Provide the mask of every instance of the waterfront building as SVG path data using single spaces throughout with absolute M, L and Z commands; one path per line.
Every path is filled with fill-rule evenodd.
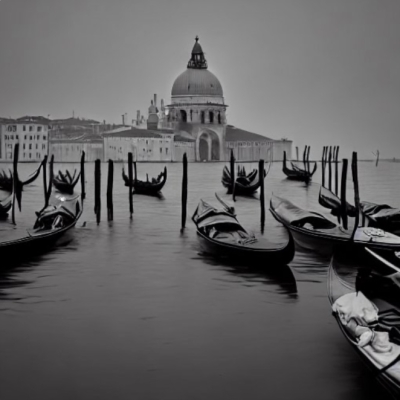
M 49 156 L 54 155 L 55 162 L 79 162 L 83 151 L 85 152 L 85 161 L 92 162 L 98 159 L 103 160 L 103 139 L 100 135 L 87 133 L 79 137 L 70 139 L 66 138 L 58 138 L 60 137 L 51 138 L 49 142 Z
M 177 77 L 173 84 L 171 94 L 171 103 L 165 107 L 162 103 L 162 111 L 159 115 L 158 127 L 162 129 L 169 128 L 182 137 L 190 137 L 193 143 L 189 145 L 194 148 L 194 161 L 229 160 L 232 148 L 238 161 L 257 161 L 261 158 L 267 159 L 282 160 L 284 150 L 291 157 L 292 140 L 276 140 L 260 135 L 227 125 L 226 110 L 228 106 L 224 99 L 222 86 L 219 80 L 208 68 L 208 64 L 197 36 L 186 70 Z M 184 146 L 189 146 L 187 141 Z
M 43 117 L 27 117 L 29 116 L 16 119 L 0 119 L 0 159 L 6 161 L 12 161 L 15 145 L 19 142 L 19 160 L 23 162 L 41 161 L 48 152 L 48 144 L 49 120 Z
M 134 161 L 174 161 L 174 155 L 173 147 L 174 142 L 173 133 L 169 131 L 148 130 L 131 127 L 131 128 L 115 132 L 103 133 L 104 147 L 104 160 L 110 159 L 116 161 L 126 161 L 128 158 L 128 153 L 132 152 Z

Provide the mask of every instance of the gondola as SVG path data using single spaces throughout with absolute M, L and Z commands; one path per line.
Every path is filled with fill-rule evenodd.
M 287 163 L 286 152 L 284 151 L 283 165 L 282 170 L 287 177 L 287 179 L 292 180 L 300 181 L 308 183 L 312 178 L 317 169 L 317 164 L 315 161 L 314 166 L 312 171 L 307 171 L 309 170 L 302 169 L 296 166 L 295 165 L 293 169 L 291 169 L 287 167 Z
M 27 231 L 27 235 L 21 238 L 0 242 L 0 255 L 2 259 L 7 259 L 11 261 L 19 260 L 25 258 L 29 258 L 31 255 L 43 253 L 56 244 L 56 242 L 72 228 L 75 226 L 82 213 L 82 205 L 78 196 L 71 198 L 66 198 L 63 196 L 58 196 L 58 198 L 54 198 L 51 205 L 36 213 L 37 217 L 36 221 L 32 229 Z
M 8 213 L 12 206 L 12 197 L 13 196 L 9 195 L 7 197 L 2 200 L 0 200 L 0 219 L 5 219 L 8 215 Z
M 152 178 L 151 181 L 147 180 L 143 181 L 137 179 L 133 179 L 132 185 L 134 194 L 141 194 L 145 195 L 156 196 L 160 193 L 166 182 L 167 178 L 167 168 L 164 166 L 164 170 L 159 174 L 157 178 Z M 122 176 L 125 183 L 125 186 L 129 187 L 129 178 L 125 172 L 122 168 Z
M 341 215 L 341 201 L 339 197 L 327 188 L 321 185 L 319 195 L 319 204 L 325 208 L 330 209 L 332 215 L 337 216 Z M 347 215 L 351 217 L 355 217 L 356 213 L 356 208 L 352 205 L 346 202 L 346 211 Z
M 297 243 L 306 248 L 329 254 L 332 252 L 334 245 L 366 246 L 370 248 L 392 250 L 400 251 L 400 237 L 376 228 L 366 227 L 357 227 L 353 239 L 351 230 L 347 231 L 321 214 L 315 212 L 304 210 L 287 200 L 273 195 L 270 202 L 270 211 L 275 219 L 287 227 L 293 235 Z
M 73 175 L 71 176 L 68 169 L 64 175 L 61 171 L 59 171 L 57 176 L 53 178 L 53 184 L 56 189 L 61 193 L 72 195 L 74 191 L 74 188 L 79 180 L 80 176 L 80 172 L 75 178 L 76 173 L 76 169 Z
M 246 176 L 238 176 L 235 181 L 235 195 L 249 196 L 253 195 L 261 185 L 261 182 L 258 176 L 258 170 L 254 169 L 251 173 Z M 223 168 L 222 185 L 229 190 L 227 190 L 227 194 L 232 194 L 232 181 L 230 172 L 226 166 Z M 267 175 L 267 173 L 264 169 L 264 180 Z
M 328 293 L 333 313 L 342 332 L 346 338 L 378 380 L 395 399 L 400 399 L 400 270 L 380 262 L 373 269 L 361 268 L 355 271 L 353 265 L 347 265 L 336 252 L 331 260 L 328 275 Z M 350 269 L 353 269 L 353 274 L 349 275 Z
M 360 204 L 362 214 L 367 221 L 369 226 L 378 227 L 392 233 L 396 234 L 400 234 L 400 209 L 392 207 L 386 204 L 379 204 L 363 201 Z
M 222 210 L 213 207 L 201 199 L 192 217 L 192 220 L 196 226 L 202 247 L 205 252 L 224 258 L 228 258 L 240 262 L 252 263 L 260 265 L 269 266 L 287 264 L 293 259 L 295 250 L 293 239 L 289 232 L 289 240 L 283 247 L 269 247 L 267 241 L 262 239 L 257 238 L 252 234 L 246 231 L 238 221 L 234 212 L 233 208 L 229 207 L 216 195 L 218 199 L 224 207 Z
M 11 171 L 9 171 L 11 175 L 7 175 L 7 174 L 4 170 L 0 172 L 0 190 L 11 192 L 13 187 L 13 176 Z
M 394 234 L 399 235 L 400 233 L 400 209 L 392 207 L 386 204 L 379 204 L 363 201 L 360 204 L 360 211 L 367 226 L 381 229 Z M 319 194 L 319 204 L 325 208 L 330 209 L 332 215 L 337 216 L 341 215 L 341 201 L 338 196 L 334 194 L 331 190 L 321 186 Z M 352 205 L 346 202 L 346 212 L 348 216 L 355 217 L 356 213 L 356 208 Z

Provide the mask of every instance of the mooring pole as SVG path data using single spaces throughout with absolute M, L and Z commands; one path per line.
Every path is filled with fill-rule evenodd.
M 306 161 L 307 145 L 306 145 L 303 152 L 303 164 L 305 172 L 307 170 Z
M 101 162 L 98 158 L 96 161 L 95 159 L 95 200 L 94 211 L 96 215 L 96 220 L 98 225 L 100 223 L 101 211 Z
M 347 211 L 346 193 L 347 175 L 348 159 L 343 159 L 342 161 L 342 165 L 341 186 L 341 212 L 343 224 L 343 228 L 347 230 L 348 227 L 347 220 L 348 222 Z
M 296 147 L 296 157 L 297 163 L 299 160 L 299 149 L 297 145 Z
M 133 164 L 134 170 L 134 182 L 138 181 L 137 180 L 137 165 L 136 160 Z
M 45 206 L 46 208 L 49 204 L 49 202 L 52 190 L 52 186 L 54 174 L 54 154 L 51 155 L 49 166 L 49 180 L 47 189 L 46 193 L 46 197 Z
M 353 240 L 358 227 L 360 216 L 360 199 L 359 190 L 358 171 L 358 167 L 357 152 L 353 152 L 352 157 L 352 173 L 354 188 L 354 197 L 356 212 L 354 226 L 351 238 Z
M 113 161 L 109 159 L 108 164 L 108 172 L 107 193 L 107 211 L 108 221 L 112 221 L 113 219 L 113 182 L 114 168 Z
M 183 172 L 182 183 L 181 204 L 181 232 L 185 229 L 187 213 L 187 202 L 188 180 L 188 164 L 187 157 L 186 153 L 184 153 L 183 158 Z
M 339 146 L 336 147 L 335 162 L 335 193 L 337 196 L 339 191 L 338 188 L 339 184 L 338 179 L 339 181 L 338 174 L 339 176 L 338 167 L 338 162 L 339 150 Z
M 48 157 L 46 154 L 42 162 L 43 172 L 43 180 L 44 198 L 45 206 L 46 208 L 47 190 L 47 161 Z
M 129 189 L 129 207 L 130 217 L 132 220 L 133 211 L 134 213 L 133 206 L 133 174 L 132 170 L 133 162 L 133 156 L 132 152 L 128 152 L 128 169 Z M 135 174 L 135 179 L 136 177 L 136 173 Z M 136 167 L 135 170 L 136 171 Z
M 235 201 L 235 163 L 235 159 L 233 151 L 233 149 L 231 149 L 230 166 L 231 179 L 232 197 L 233 201 Z
M 322 186 L 325 187 L 325 164 L 326 150 L 326 146 L 324 146 L 323 149 L 322 157 L 321 162 L 322 180 Z
M 328 164 L 328 185 L 329 190 L 332 190 L 332 167 L 331 163 L 332 159 L 332 146 L 329 146 Z
M 85 192 L 85 153 L 83 150 L 82 152 L 80 164 L 81 172 L 80 178 L 81 182 L 81 197 L 82 201 L 84 200 L 86 195 Z
M 307 155 L 307 170 L 309 174 L 310 172 L 310 164 L 309 160 L 310 152 L 310 146 L 308 146 Z
M 19 143 L 16 143 L 14 147 L 13 169 L 13 193 L 12 214 L 12 222 L 14 225 L 16 224 L 15 219 L 15 207 L 17 190 L 19 190 L 18 185 L 18 179 L 19 181 L 18 174 L 18 167 L 19 147 Z
M 264 184 L 264 160 L 260 158 L 259 163 L 259 169 L 258 174 L 259 172 L 260 190 L 260 196 L 261 216 L 261 228 L 262 232 L 264 230 L 265 220 L 265 205 Z

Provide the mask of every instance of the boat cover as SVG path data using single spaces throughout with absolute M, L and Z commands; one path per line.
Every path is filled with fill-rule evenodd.
M 302 227 L 306 224 L 310 224 L 314 229 L 332 229 L 337 227 L 336 224 L 326 218 L 322 215 L 314 212 L 304 210 L 287 200 L 276 196 L 272 196 L 271 202 L 271 206 L 280 217 L 283 220 L 287 223 L 294 226 Z
M 243 229 L 237 220 L 234 215 L 222 210 L 218 210 L 207 203 L 201 199 L 193 217 L 193 221 L 197 224 L 198 228 L 203 228 L 207 226 L 215 225 L 220 224 L 228 224 L 237 226 L 242 229 Z
M 367 202 L 362 202 L 361 207 L 364 214 L 378 223 L 386 224 L 395 223 L 400 223 L 400 209 L 391 207 L 391 206 L 384 204 L 381 205 Z
M 387 374 L 400 383 L 400 345 L 394 342 L 391 329 L 375 329 L 381 318 L 385 319 L 384 313 L 380 313 L 379 307 L 375 303 L 371 301 L 361 292 L 351 292 L 340 297 L 333 303 L 332 308 L 333 312 L 337 313 L 341 324 L 345 327 L 347 334 L 351 336 L 365 356 L 379 369 L 389 367 L 386 372 Z M 389 366 L 392 362 L 394 364 Z
M 330 190 L 322 186 L 321 185 L 319 196 L 319 203 L 324 207 L 332 210 L 332 214 L 336 215 L 340 214 L 341 205 L 341 201 L 339 197 Z M 346 211 L 347 215 L 351 216 L 355 216 L 356 210 L 354 206 L 346 202 Z

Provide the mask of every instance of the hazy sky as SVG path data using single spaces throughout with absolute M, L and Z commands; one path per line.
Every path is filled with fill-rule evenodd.
M 228 109 L 228 123 L 274 138 L 288 137 L 294 141 L 294 146 L 312 145 L 312 153 L 319 154 L 323 145 L 342 145 L 345 157 L 352 150 L 358 150 L 361 156 L 371 156 L 372 151 L 379 149 L 383 158 L 400 156 L 400 0 L 99 0 L 0 0 L 0 116 L 49 115 L 56 117 L 71 117 L 73 109 L 78 116 L 120 123 L 122 113 L 127 112 L 129 119 L 135 118 L 137 108 L 146 113 L 154 92 L 169 104 L 171 87 L 176 76 L 184 71 L 197 34 L 211 70 L 221 80 Z

